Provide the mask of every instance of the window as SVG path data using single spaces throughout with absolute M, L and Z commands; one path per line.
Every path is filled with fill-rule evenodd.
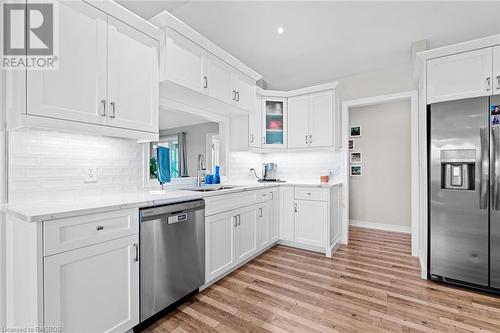
M 150 143 L 150 158 L 149 169 L 150 179 L 157 179 L 157 153 L 156 151 L 158 146 L 166 147 L 170 149 L 169 153 L 170 157 L 170 168 L 171 178 L 179 178 L 179 155 L 178 138 L 175 134 L 175 136 L 162 137 L 159 142 L 154 142 Z

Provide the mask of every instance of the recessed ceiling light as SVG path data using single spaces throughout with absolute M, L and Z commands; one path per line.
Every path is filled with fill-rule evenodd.
M 284 32 L 284 28 L 280 26 L 280 27 L 277 28 L 277 33 L 279 34 L 283 34 Z

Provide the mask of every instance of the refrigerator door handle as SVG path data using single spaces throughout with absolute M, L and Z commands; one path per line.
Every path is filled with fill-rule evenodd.
M 500 146 L 498 143 L 499 140 L 498 133 L 499 128 L 496 126 L 492 126 L 492 138 L 491 142 L 492 148 L 492 161 L 491 159 L 492 167 L 493 187 L 493 191 L 492 198 L 493 196 L 492 209 L 495 210 L 500 210 L 499 191 L 499 176 L 497 170 L 497 160 L 500 155 Z
M 479 199 L 480 209 L 487 209 L 488 207 L 487 197 L 488 191 L 488 176 L 489 168 L 488 164 L 487 133 L 487 128 L 481 128 L 480 131 L 481 157 L 480 164 L 480 197 Z

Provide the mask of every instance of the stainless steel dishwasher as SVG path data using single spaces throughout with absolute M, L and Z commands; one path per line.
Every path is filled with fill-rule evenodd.
M 140 260 L 141 322 L 147 319 L 183 297 L 196 290 L 204 283 L 205 269 L 205 239 L 204 204 L 203 200 L 192 201 L 148 208 L 140 209 Z

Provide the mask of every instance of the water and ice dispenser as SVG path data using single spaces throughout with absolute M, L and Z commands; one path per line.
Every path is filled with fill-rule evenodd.
M 457 149 L 455 150 L 441 150 L 441 185 L 442 189 L 455 190 L 474 190 L 475 178 L 476 150 L 474 149 Z

